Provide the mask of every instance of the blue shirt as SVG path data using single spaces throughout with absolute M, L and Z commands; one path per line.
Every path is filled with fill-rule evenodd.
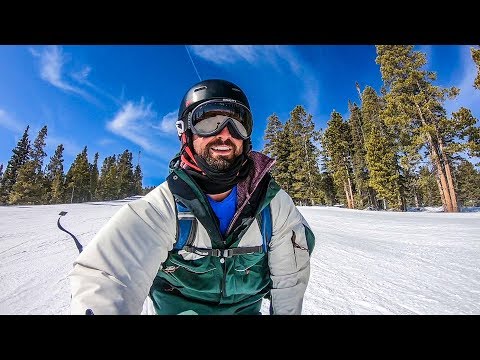
M 220 222 L 220 231 L 224 236 L 230 223 L 234 215 L 236 210 L 237 198 L 237 186 L 235 185 L 229 195 L 223 200 L 218 202 L 212 199 L 207 195 L 207 197 L 210 203 L 212 208 Z

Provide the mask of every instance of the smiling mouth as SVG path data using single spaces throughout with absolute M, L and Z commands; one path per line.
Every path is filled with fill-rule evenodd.
M 228 152 L 232 150 L 232 148 L 228 146 L 222 145 L 224 146 L 215 146 L 211 147 L 211 150 L 218 152 Z

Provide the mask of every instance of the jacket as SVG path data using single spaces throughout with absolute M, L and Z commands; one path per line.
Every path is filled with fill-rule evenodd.
M 198 314 L 259 314 L 263 297 L 269 297 L 271 314 L 301 314 L 304 294 L 310 277 L 310 256 L 315 244 L 315 238 L 309 226 L 287 193 L 278 186 L 268 172 L 275 161 L 260 153 L 252 151 L 250 155 L 254 161 L 254 168 L 246 179 L 238 184 L 237 209 L 225 236 L 221 235 L 217 220 L 204 194 L 188 174 L 179 167 L 173 168 L 167 180 L 143 197 L 124 205 L 100 230 L 77 258 L 69 275 L 72 291 L 71 314 L 84 314 L 88 308 L 95 314 L 140 314 L 145 300 L 149 295 L 158 314 L 176 314 L 193 311 Z M 192 211 L 198 221 L 191 246 L 201 249 L 219 249 L 217 256 L 179 250 L 173 250 L 177 233 L 176 201 L 180 201 Z M 272 217 L 272 236 L 267 253 L 259 252 L 228 256 L 226 249 L 251 247 L 262 245 L 258 216 L 262 209 L 270 204 Z

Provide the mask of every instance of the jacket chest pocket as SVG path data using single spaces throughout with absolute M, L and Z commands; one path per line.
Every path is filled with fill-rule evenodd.
M 186 291 L 193 292 L 217 293 L 220 291 L 221 277 L 217 268 L 211 260 L 211 257 L 205 257 L 194 260 L 184 260 L 179 254 L 171 254 L 162 267 L 163 276 L 171 285 L 180 289 L 182 288 Z
M 265 289 L 268 285 L 270 280 L 267 259 L 266 255 L 263 253 L 256 253 L 252 254 L 234 256 L 226 268 L 228 268 L 226 276 L 226 295 L 240 295 L 255 294 Z
M 214 271 L 216 268 L 214 264 L 206 258 L 202 258 L 194 260 L 184 260 L 181 256 L 172 254 L 163 265 L 162 270 L 166 272 L 173 273 L 180 269 L 196 274 L 203 274 Z

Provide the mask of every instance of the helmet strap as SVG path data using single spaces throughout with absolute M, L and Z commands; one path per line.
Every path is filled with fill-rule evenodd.
M 187 137 L 186 132 L 183 132 L 181 136 L 182 146 L 180 153 L 181 153 L 181 162 L 199 172 L 203 173 L 202 171 L 196 164 L 195 158 L 192 150 L 190 146 L 194 147 L 193 146 L 193 145 L 191 137 Z

